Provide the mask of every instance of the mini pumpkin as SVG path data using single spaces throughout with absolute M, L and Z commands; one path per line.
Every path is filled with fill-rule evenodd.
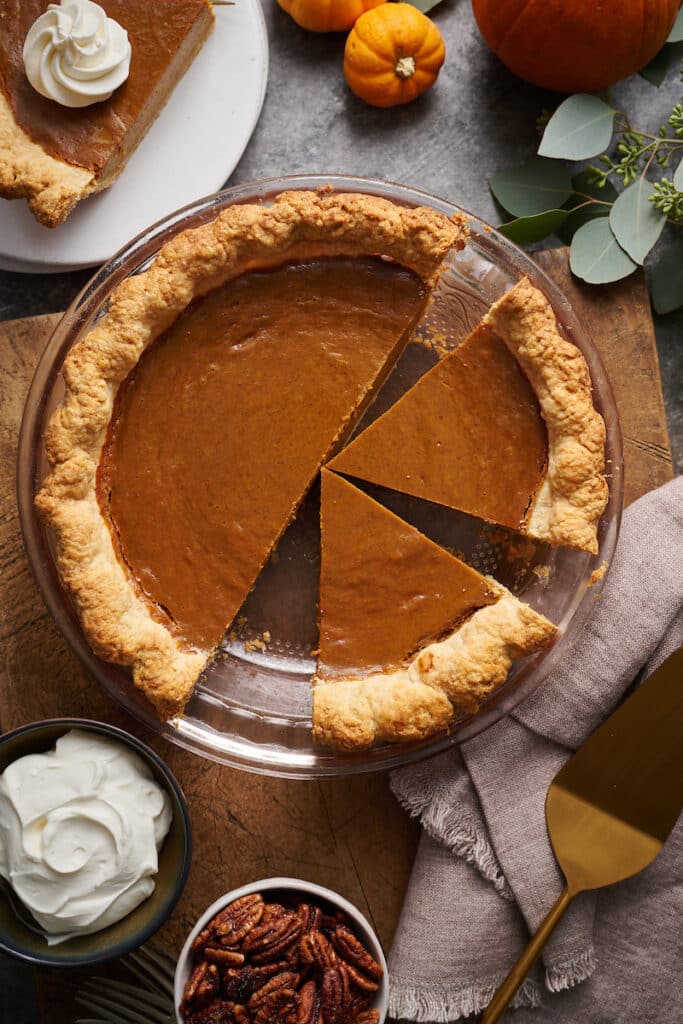
M 640 70 L 656 54 L 667 38 L 679 9 L 680 0 L 641 0 L 637 3 L 620 0 L 518 0 L 473 0 L 473 9 L 479 29 L 490 47 L 515 75 L 538 86 L 563 92 L 589 92 L 604 88 Z
M 360 16 L 348 37 L 344 57 L 344 71 L 347 83 L 353 92 L 372 106 L 389 107 L 409 102 L 431 87 L 436 80 L 445 58 L 445 43 L 436 25 L 415 7 L 407 3 L 386 3 Z
M 297 24 L 306 29 L 317 32 L 348 31 L 363 13 L 386 2 L 386 0 L 277 0 L 279 6 L 289 14 Z

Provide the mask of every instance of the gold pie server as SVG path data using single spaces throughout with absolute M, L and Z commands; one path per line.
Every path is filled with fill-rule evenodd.
M 574 897 L 581 892 L 616 883 L 641 871 L 654 860 L 674 826 L 683 806 L 683 647 L 673 654 L 574 754 L 553 780 L 546 797 L 546 819 L 553 850 L 568 884 L 481 1017 L 481 1024 L 493 1024 L 498 1021 Z

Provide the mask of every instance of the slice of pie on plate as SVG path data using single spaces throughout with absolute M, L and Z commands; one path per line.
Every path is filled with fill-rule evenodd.
M 539 650 L 553 638 L 557 628 L 493 580 L 484 577 L 339 476 L 323 468 L 321 507 L 320 641 L 313 701 L 313 729 L 315 741 L 350 750 L 363 749 L 378 741 L 393 742 L 424 739 L 447 730 L 456 708 L 471 712 L 506 677 L 514 658 Z
M 561 336 L 549 300 L 524 278 L 492 307 L 480 324 L 460 347 L 440 361 L 390 408 L 355 439 L 329 464 L 336 471 L 462 511 L 556 545 L 568 545 L 591 552 L 597 552 L 597 524 L 608 500 L 604 473 L 605 423 L 594 407 L 588 365 L 579 349 Z
M 46 444 L 51 469 L 36 500 L 39 511 L 56 536 L 59 575 L 72 596 L 93 650 L 107 659 L 131 667 L 134 680 L 164 718 L 180 714 L 200 674 L 324 462 L 339 449 L 406 342 L 449 248 L 465 244 L 464 218 L 449 219 L 427 208 L 409 209 L 366 195 L 288 192 L 266 205 L 232 205 L 209 224 L 180 234 L 162 248 L 148 271 L 125 280 L 112 294 L 106 314 L 70 352 L 64 366 L 66 394 L 49 427 Z
M 214 24 L 214 14 L 209 0 L 163 0 L 162 5 L 148 0 L 100 0 L 106 14 L 127 31 L 131 50 L 129 78 L 113 92 L 110 98 L 86 107 L 70 108 L 40 94 L 28 80 L 21 51 L 30 28 L 48 8 L 47 0 L 0 0 L 0 196 L 9 199 L 26 198 L 36 219 L 50 228 L 62 223 L 80 199 L 111 186 L 206 40 Z M 57 52 L 52 60 L 62 60 Z

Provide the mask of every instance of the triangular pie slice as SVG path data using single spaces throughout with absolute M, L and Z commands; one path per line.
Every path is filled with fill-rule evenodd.
M 568 545 L 592 552 L 597 551 L 597 524 L 607 502 L 607 485 L 603 475 L 605 439 L 604 421 L 593 406 L 591 382 L 586 361 L 578 348 L 561 336 L 549 300 L 524 278 L 493 306 L 481 323 L 459 348 L 444 358 L 329 464 L 336 471 L 456 509 L 557 545 Z
M 35 217 L 49 228 L 62 223 L 80 199 L 109 187 L 122 170 L 210 33 L 215 20 L 210 0 L 165 0 L 162 8 L 149 0 L 100 0 L 100 5 L 127 33 L 131 48 L 129 77 L 108 99 L 86 107 L 67 107 L 41 95 L 28 81 L 21 52 L 29 29 L 49 5 L 43 0 L 0 0 L 0 196 L 10 199 L 26 198 Z M 62 12 L 66 25 L 74 15 L 73 4 L 70 11 Z
M 208 225 L 183 233 L 164 246 L 149 269 L 117 286 L 105 315 L 69 354 L 65 368 L 66 396 L 50 425 L 48 450 L 52 468 L 37 499 L 38 509 L 57 535 L 60 576 L 72 594 L 91 645 L 104 657 L 132 667 L 134 680 L 164 717 L 180 712 L 197 679 L 324 462 L 342 444 L 399 353 L 421 311 L 442 260 L 451 245 L 464 245 L 464 220 L 450 220 L 428 209 L 407 209 L 370 196 L 290 191 L 263 205 L 233 205 Z
M 335 473 L 323 468 L 321 506 L 320 639 L 313 700 L 313 729 L 316 742 L 351 750 L 366 748 L 378 741 L 398 742 L 423 739 L 445 731 L 453 719 L 454 707 L 471 712 L 497 686 L 504 682 L 514 658 L 539 650 L 553 638 L 557 628 L 492 579 L 484 577 Z

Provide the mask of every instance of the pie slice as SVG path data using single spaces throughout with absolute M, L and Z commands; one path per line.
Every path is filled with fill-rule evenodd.
M 109 187 L 121 171 L 203 44 L 213 27 L 214 15 L 209 0 L 164 0 L 162 7 L 148 0 L 99 0 L 105 12 L 127 31 L 132 50 L 129 78 L 105 101 L 73 110 L 43 96 L 28 82 L 21 53 L 28 31 L 47 6 L 46 0 L 0 0 L 0 196 L 8 199 L 26 198 L 35 217 L 49 228 L 62 223 L 80 199 Z
M 423 739 L 446 730 L 452 719 L 454 707 L 471 712 L 506 676 L 514 658 L 540 649 L 553 638 L 556 627 L 490 578 L 485 578 L 339 476 L 323 468 L 321 510 L 320 642 L 313 702 L 313 726 L 315 741 L 346 749 L 362 749 L 378 741 L 396 742 Z
M 524 278 L 493 306 L 467 340 L 428 372 L 409 391 L 329 463 L 333 470 L 456 509 L 557 545 L 569 545 L 591 552 L 597 552 L 597 524 L 608 500 L 604 473 L 605 423 L 593 406 L 589 369 L 579 349 L 560 335 L 550 303 Z
M 463 246 L 467 230 L 461 217 L 451 221 L 427 208 L 409 209 L 369 196 L 289 191 L 266 205 L 232 205 L 213 222 L 179 235 L 163 247 L 149 270 L 124 281 L 112 294 L 106 316 L 71 350 L 65 365 L 66 396 L 51 422 L 47 446 L 51 469 L 37 498 L 39 512 L 56 533 L 60 577 L 74 598 L 85 631 L 94 649 L 106 659 L 132 666 L 134 680 L 164 717 L 180 713 L 199 675 L 324 462 L 339 448 L 396 358 L 420 314 L 443 257 L 452 245 Z

